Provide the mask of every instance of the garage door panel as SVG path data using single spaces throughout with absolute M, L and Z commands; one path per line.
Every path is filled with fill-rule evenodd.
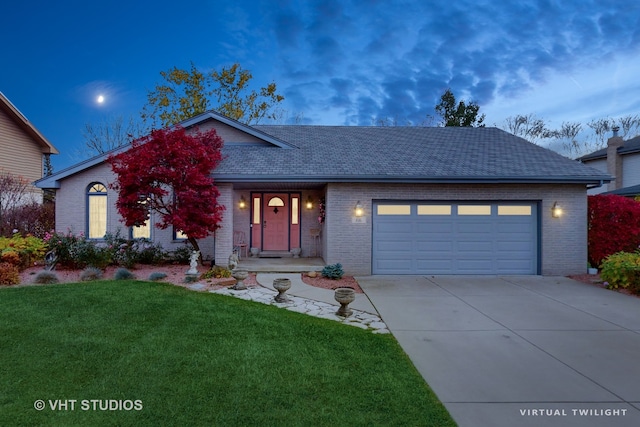
M 383 268 L 396 269 L 406 269 L 411 268 L 411 265 L 412 261 L 408 259 L 404 258 L 400 259 L 392 260 L 383 260 L 379 261 L 379 265 Z
M 456 246 L 458 253 L 478 253 L 479 256 L 482 256 L 482 253 L 491 253 L 493 244 L 484 240 L 480 240 L 476 241 L 465 241 L 459 242 Z
M 409 222 L 391 221 L 385 222 L 381 222 L 377 223 L 377 232 L 382 233 L 396 234 L 399 233 L 412 233 L 412 224 Z
M 460 233 L 464 233 L 483 234 L 490 235 L 493 228 L 492 224 L 491 224 L 486 221 L 468 221 L 460 220 L 456 225 L 456 230 Z M 486 228 L 489 226 L 489 229 Z
M 529 258 L 528 260 L 523 259 L 521 260 L 500 260 L 496 262 L 496 266 L 497 270 L 501 272 L 500 274 L 522 274 L 521 272 L 524 270 L 533 268 L 532 262 Z
M 483 211 L 467 203 L 446 203 L 450 208 L 450 214 L 430 214 L 424 207 L 428 202 L 407 202 L 403 205 L 411 205 L 410 215 L 377 215 L 374 208 L 373 225 L 373 274 L 537 274 L 538 226 L 536 203 L 517 203 L 513 205 L 503 202 L 482 202 Z M 468 214 L 459 215 L 460 210 Z M 400 204 L 395 202 L 390 205 Z
M 523 253 L 529 255 L 532 249 L 530 242 L 516 241 L 501 241 L 497 243 L 497 247 L 496 251 L 499 253 Z
M 416 242 L 416 250 L 420 253 L 429 251 L 436 252 L 442 252 L 451 253 L 454 248 L 454 243 L 449 240 L 447 241 L 443 240 L 441 241 L 422 241 Z
M 416 274 L 450 274 L 449 272 L 454 269 L 453 261 L 449 260 L 420 260 L 416 265 Z
M 439 233 L 445 235 L 450 234 L 454 229 L 454 223 L 451 221 L 429 221 L 422 219 L 418 219 L 417 222 L 415 231 L 418 233 Z
M 455 274 L 495 274 L 494 269 L 491 263 L 484 260 L 460 260 L 457 264 L 457 268 L 458 272 Z
M 496 231 L 499 233 L 503 233 L 507 234 L 512 233 L 517 233 L 526 232 L 524 233 L 530 232 L 531 224 L 524 222 L 515 222 L 511 223 L 500 223 L 496 224 Z

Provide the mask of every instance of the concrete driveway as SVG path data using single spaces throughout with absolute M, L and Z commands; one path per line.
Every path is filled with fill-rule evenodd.
M 498 277 L 438 276 L 369 276 L 356 279 L 414 364 L 460 426 L 640 426 L 640 299 L 560 277 L 520 276 Z

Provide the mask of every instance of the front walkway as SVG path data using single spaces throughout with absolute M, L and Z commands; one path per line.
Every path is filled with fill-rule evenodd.
M 521 276 L 498 277 L 476 276 L 369 276 L 356 279 L 416 367 L 461 427 L 489 426 L 496 427 L 527 426 L 605 426 L 640 426 L 640 299 L 561 277 Z
M 387 326 L 382 320 L 365 294 L 356 294 L 356 299 L 348 306 L 354 310 L 352 316 L 345 318 L 335 314 L 339 306 L 334 297 L 334 291 L 310 286 L 303 282 L 300 273 L 258 273 L 255 278 L 259 285 L 247 286 L 247 290 L 235 290 L 229 287 L 208 290 L 209 292 L 272 305 L 289 310 L 313 316 L 336 321 L 363 329 L 370 330 L 374 333 L 389 333 Z M 286 278 L 291 280 L 291 287 L 286 293 L 290 302 L 278 303 L 273 300 L 277 293 L 272 285 L 275 278 Z M 208 285 L 201 283 L 186 285 L 188 289 L 199 291 L 207 290 Z

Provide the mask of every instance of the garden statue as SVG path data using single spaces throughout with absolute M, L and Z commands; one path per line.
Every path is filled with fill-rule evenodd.
M 185 273 L 188 275 L 198 275 L 198 270 L 197 270 L 199 255 L 199 251 L 193 251 L 190 257 L 190 269 Z
M 239 259 L 238 255 L 237 250 L 234 250 L 232 254 L 229 256 L 228 265 L 229 270 L 233 270 L 236 269 L 239 263 Z

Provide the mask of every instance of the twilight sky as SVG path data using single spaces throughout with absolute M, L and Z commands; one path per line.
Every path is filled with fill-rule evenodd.
M 459 99 L 478 101 L 488 126 L 502 125 L 507 116 L 533 113 L 555 127 L 566 121 L 580 121 L 640 113 L 640 2 L 629 0 L 543 0 L 537 1 L 457 0 L 324 0 L 312 1 L 262 0 L 104 1 L 56 1 L 11 1 L 0 7 L 0 32 L 3 42 L 0 71 L 0 89 L 62 153 L 52 158 L 55 171 L 82 160 L 84 126 L 119 115 L 138 118 L 148 91 L 161 81 L 160 72 L 175 66 L 188 69 L 192 60 L 203 72 L 238 62 L 253 73 L 256 88 L 274 81 L 286 99 L 281 105 L 292 118 L 300 113 L 307 124 L 370 125 L 382 117 L 397 118 L 399 123 L 419 123 L 432 114 L 440 96 L 449 86 Z M 104 103 L 95 101 L 103 94 Z

